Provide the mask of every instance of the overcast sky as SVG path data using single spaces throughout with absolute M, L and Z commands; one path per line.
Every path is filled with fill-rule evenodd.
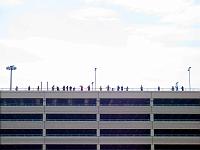
M 97 87 L 109 85 L 113 87 L 120 85 L 136 88 L 142 86 L 150 88 L 160 86 L 163 88 L 169 88 L 177 82 L 187 88 L 189 75 L 187 70 L 191 65 L 191 84 L 193 88 L 200 88 L 200 0 L 0 0 L 0 88 L 9 88 L 9 78 L 10 72 L 5 68 L 10 65 L 14 65 L 18 68 L 13 73 L 13 86 L 24 87 L 37 87 L 42 81 L 44 85 L 48 81 L 50 86 L 54 85 L 59 86 L 67 85 L 78 86 L 82 85 L 86 87 L 94 81 L 94 68 L 97 67 Z

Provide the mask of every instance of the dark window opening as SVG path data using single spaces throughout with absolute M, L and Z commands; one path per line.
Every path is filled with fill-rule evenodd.
M 47 114 L 46 117 L 47 121 L 96 121 L 96 114 Z
M 116 143 L 116 145 L 112 144 L 108 145 L 100 145 L 100 149 L 103 150 L 151 150 L 151 145 L 144 145 L 138 144 L 140 145 L 136 144 L 130 144 L 124 145 L 126 144 L 121 145 L 117 145 Z
M 150 99 L 101 99 L 100 101 L 100 105 L 103 106 L 149 106 L 150 104 Z
M 0 99 L 0 105 L 3 106 L 42 106 L 43 104 L 43 99 L 35 98 L 2 98 L 4 99 Z
M 100 120 L 103 121 L 149 121 L 150 119 L 150 115 L 148 114 L 101 114 L 100 116 Z
M 155 150 L 200 150 L 200 145 L 183 145 L 185 144 L 181 145 L 170 145 L 164 144 L 162 145 L 157 145 L 153 146 L 155 147 Z
M 154 135 L 157 136 L 200 136 L 200 129 L 155 129 L 154 131 Z
M 49 106 L 96 106 L 96 99 L 47 99 L 46 101 L 46 105 Z
M 100 136 L 150 136 L 150 129 L 101 129 L 100 132 Z
M 0 121 L 42 121 L 43 119 L 43 115 L 41 114 L 0 114 Z
M 96 150 L 97 148 L 97 146 L 95 145 L 91 145 L 83 144 L 85 145 L 80 144 L 74 145 L 76 144 L 67 144 L 69 145 L 60 144 L 58 145 L 52 144 L 50 145 L 46 145 L 46 150 Z
M 4 145 L 0 145 L 0 149 L 3 150 L 42 150 L 42 145 L 30 145 L 32 144 L 28 145 L 24 144 L 11 145 L 3 144 Z
M 154 120 L 157 121 L 200 121 L 200 114 L 154 114 Z
M 154 106 L 200 106 L 200 99 L 154 99 Z
M 49 136 L 96 136 L 96 129 L 47 129 L 46 131 L 46 135 Z
M 42 129 L 0 129 L 0 135 L 3 136 L 42 136 L 42 131 L 43 133 Z

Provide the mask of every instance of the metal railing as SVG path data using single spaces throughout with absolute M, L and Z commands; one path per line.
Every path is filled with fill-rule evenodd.
M 0 134 L 0 136 L 7 136 L 5 137 L 10 136 L 24 136 L 22 137 L 27 136 L 25 137 L 30 136 L 32 136 L 30 137 L 35 136 L 42 136 L 42 134 Z
M 154 119 L 154 123 L 155 121 L 162 122 L 162 121 L 165 122 L 165 121 L 174 122 L 180 121 L 183 122 L 181 121 L 187 122 L 196 121 L 200 121 L 200 119 Z
M 83 137 L 88 136 L 96 136 L 96 134 L 48 134 L 45 136 L 85 136 Z
M 173 137 L 177 137 L 177 136 L 182 137 L 185 136 L 183 137 L 187 136 L 185 137 L 191 137 L 198 136 L 199 138 L 200 134 L 156 134 L 153 136 L 160 136 L 164 137 L 162 136 Z
M 166 106 L 164 107 L 169 106 L 182 106 L 186 107 L 191 106 L 200 106 L 200 104 L 188 104 L 190 103 L 186 104 L 177 104 L 179 103 L 175 104 L 169 104 L 165 103 L 167 104 L 154 104 L 154 106 Z
M 63 92 L 61 91 L 66 92 L 81 91 L 108 91 L 119 92 L 136 91 L 166 91 L 178 92 L 187 91 L 200 91 L 200 88 L 188 88 L 180 89 L 182 88 L 177 89 L 167 88 L 142 88 L 144 89 L 138 88 L 128 88 L 124 87 L 123 90 L 118 90 L 115 86 L 115 88 L 110 87 L 109 89 L 107 88 L 96 88 L 96 90 L 95 89 L 91 89 L 85 88 L 81 89 L 80 87 L 76 88 L 75 87 L 71 89 L 66 90 L 61 87 L 57 89 L 55 88 L 56 89 L 48 88 L 50 89 L 45 88 L 41 89 L 35 88 L 30 88 L 26 87 L 28 88 L 21 87 L 23 88 L 16 87 L 18 88 L 13 88 L 10 90 L 10 88 L 0 88 L 0 91 L 39 91 L 37 92 L 46 91 L 58 92 L 56 91 Z
M 134 104 L 128 103 L 124 104 L 121 103 L 117 104 L 100 104 L 100 106 L 150 106 L 150 102 L 149 104 L 144 104 L 146 103 L 142 104 Z
M 119 122 L 124 121 L 135 121 L 133 122 L 140 121 L 150 121 L 150 119 L 100 119 L 100 121 L 121 121 Z
M 86 120 L 82 119 L 46 119 L 46 121 L 79 121 L 83 122 L 88 121 L 96 121 L 96 119 L 84 119 Z
M 100 134 L 100 136 L 113 136 L 111 137 L 116 136 L 129 136 L 127 137 L 134 136 L 150 136 L 150 134 L 119 134 L 115 133 L 117 134 Z

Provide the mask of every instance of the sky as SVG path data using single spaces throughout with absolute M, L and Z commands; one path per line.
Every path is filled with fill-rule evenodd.
M 10 71 L 6 70 L 7 66 L 14 65 L 18 68 L 13 73 L 13 87 L 25 88 L 29 86 L 33 87 L 37 87 L 40 83 L 58 86 L 69 85 L 78 87 L 82 84 L 85 88 L 95 80 L 95 68 L 97 68 L 96 73 L 97 87 L 110 85 L 111 87 L 122 86 L 128 86 L 132 88 L 139 88 L 142 84 L 144 88 L 155 88 L 159 86 L 162 88 L 170 88 L 178 82 L 180 86 L 189 87 L 189 76 L 188 67 L 191 67 L 191 88 L 200 88 L 200 0 L 0 0 L 0 88 L 9 88 L 10 75 Z

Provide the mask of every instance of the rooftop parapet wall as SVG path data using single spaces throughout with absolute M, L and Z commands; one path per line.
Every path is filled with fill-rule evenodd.
M 189 98 L 200 99 L 200 91 L 154 91 L 0 91 L 0 98 L 73 98 L 71 99 L 76 98 L 150 98 L 148 99 L 155 98 Z

